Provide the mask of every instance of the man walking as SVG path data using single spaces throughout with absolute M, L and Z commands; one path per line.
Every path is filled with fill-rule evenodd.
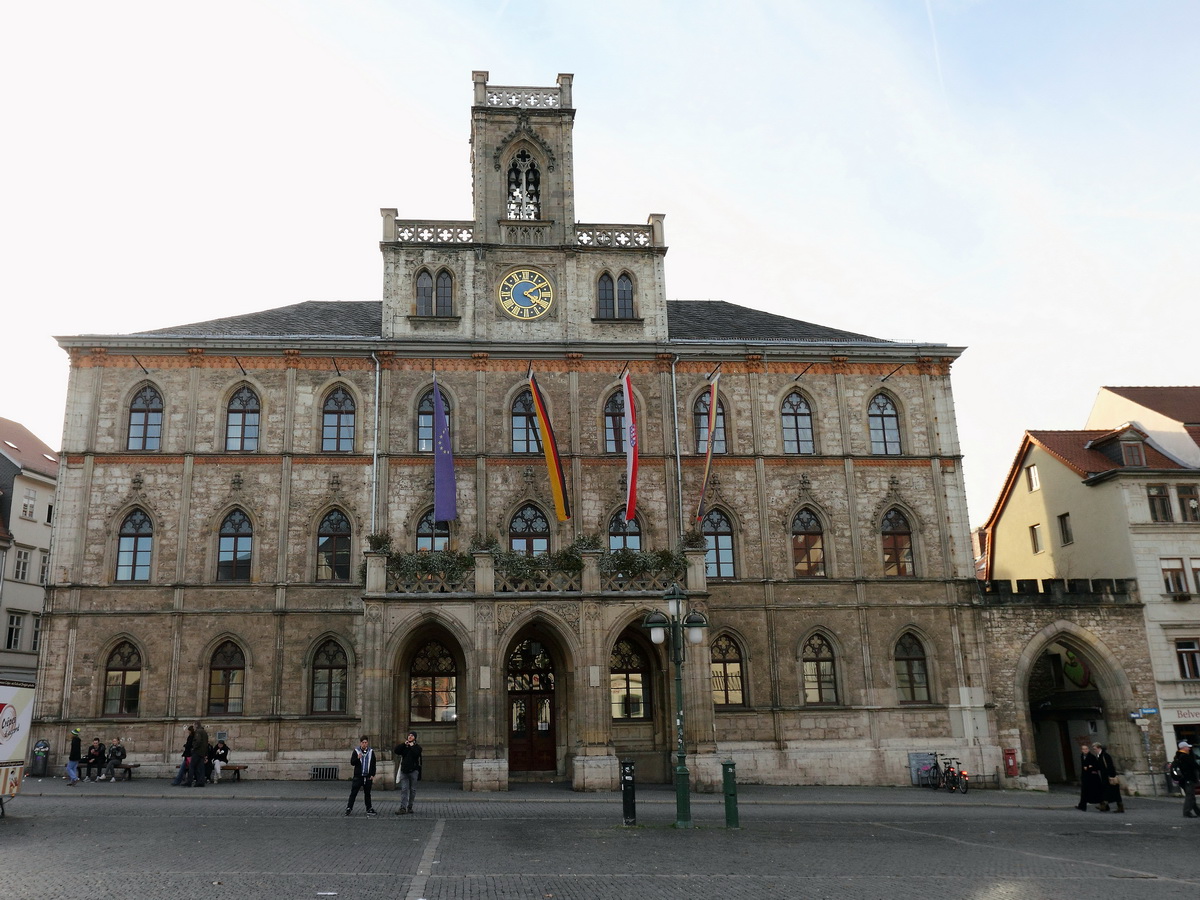
M 376 772 L 376 755 L 369 745 L 369 739 L 367 735 L 361 735 L 359 745 L 352 753 L 351 762 L 353 769 L 352 788 L 344 815 L 350 816 L 359 791 L 363 791 L 367 817 L 372 817 L 376 815 L 371 798 L 371 788 Z
M 80 739 L 81 729 L 76 728 L 71 731 L 72 735 L 66 768 L 66 776 L 70 786 L 75 786 L 79 780 L 78 767 L 82 757 L 81 737 Z
M 194 787 L 205 787 L 206 779 L 206 760 L 209 750 L 209 742 L 207 733 L 199 720 L 194 725 L 194 737 L 191 760 L 191 770 Z
M 1196 786 L 1200 781 L 1200 767 L 1191 752 L 1193 746 L 1187 741 L 1179 741 L 1178 746 L 1178 751 L 1171 764 L 1172 774 L 1178 773 L 1177 777 L 1184 794 L 1183 817 L 1194 818 L 1200 817 L 1200 812 L 1197 808 L 1195 793 Z
M 400 808 L 396 811 L 396 815 L 413 814 L 413 803 L 416 793 L 416 784 L 420 777 L 422 761 L 422 748 L 417 742 L 416 732 L 409 732 L 405 741 L 394 748 L 395 759 L 399 770 L 397 781 L 400 791 Z

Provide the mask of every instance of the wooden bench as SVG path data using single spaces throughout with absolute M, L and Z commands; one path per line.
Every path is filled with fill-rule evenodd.
M 113 767 L 114 771 L 124 770 L 125 776 L 124 780 L 131 780 L 134 773 L 133 770 L 140 767 L 141 763 L 124 763 L 120 764 L 115 764 Z
M 241 773 L 249 768 L 244 764 L 223 764 L 221 768 L 222 775 L 228 772 L 232 772 L 234 781 L 240 782 Z

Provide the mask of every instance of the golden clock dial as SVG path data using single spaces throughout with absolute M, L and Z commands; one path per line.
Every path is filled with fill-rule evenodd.
M 538 270 L 530 268 L 519 268 L 510 272 L 502 279 L 498 288 L 498 298 L 501 306 L 507 314 L 515 318 L 525 320 L 535 319 L 543 316 L 550 311 L 554 300 L 554 290 L 548 278 Z

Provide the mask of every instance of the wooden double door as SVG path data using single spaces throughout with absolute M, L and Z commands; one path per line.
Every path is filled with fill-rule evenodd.
M 508 700 L 508 743 L 510 772 L 551 772 L 557 770 L 557 755 L 555 697 L 555 682 L 553 662 L 543 646 L 535 640 L 526 640 L 519 643 L 509 657 L 507 676 Z

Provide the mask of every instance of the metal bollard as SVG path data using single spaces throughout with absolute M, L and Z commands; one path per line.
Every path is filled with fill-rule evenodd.
M 723 774 L 723 788 L 725 803 L 726 828 L 740 828 L 739 822 L 737 804 L 736 773 L 736 763 L 731 759 L 722 762 Z
M 628 826 L 636 826 L 635 765 L 633 759 L 622 759 L 620 763 L 620 778 L 623 807 L 623 825 Z

